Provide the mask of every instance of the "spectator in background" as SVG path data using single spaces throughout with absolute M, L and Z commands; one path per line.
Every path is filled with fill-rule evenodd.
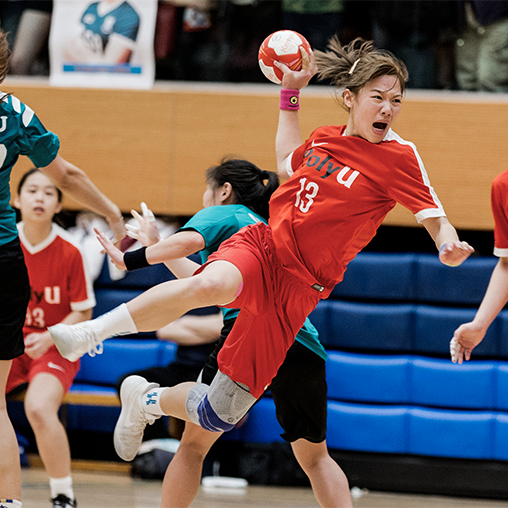
M 480 0 L 466 1 L 460 0 L 460 35 L 457 40 L 456 53 L 456 74 L 459 88 L 463 90 L 474 91 L 508 92 L 508 0 Z
M 45 74 L 49 73 L 48 41 L 49 37 L 53 4 L 51 0 L 40 0 L 24 2 L 25 6 L 20 18 L 12 48 L 12 53 L 10 65 L 10 73 L 16 75 Z M 37 69 L 36 67 L 37 62 L 41 64 Z
M 260 45 L 267 36 L 281 28 L 281 4 L 280 0 L 265 2 L 261 2 L 254 0 L 230 0 L 226 2 L 222 1 L 218 5 L 223 8 L 223 16 L 220 36 L 226 41 L 227 52 L 224 64 L 224 76 L 226 81 L 235 82 L 259 82 L 266 83 L 266 79 L 260 70 L 258 62 L 258 53 Z
M 325 50 L 328 42 L 331 37 L 340 31 L 342 23 L 342 14 L 344 10 L 344 0 L 282 0 L 282 28 L 296 31 L 303 35 L 308 41 L 313 49 Z
M 455 2 L 447 0 L 437 0 L 433 1 L 425 0 L 402 1 L 394 0 L 381 0 L 372 3 L 373 35 L 376 46 L 389 50 L 406 63 L 409 75 L 408 88 L 432 89 L 437 88 L 451 88 L 454 84 L 449 82 L 439 83 L 437 78 L 443 74 L 438 71 L 439 62 L 437 56 L 442 35 L 448 31 L 454 22 Z
M 0 2 L 0 26 L 2 30 L 7 36 L 7 41 L 10 49 L 14 46 L 14 41 L 21 16 L 27 2 L 24 0 L 4 0 Z

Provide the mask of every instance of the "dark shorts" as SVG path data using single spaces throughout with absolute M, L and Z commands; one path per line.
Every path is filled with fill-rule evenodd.
M 0 360 L 11 360 L 23 354 L 24 352 L 23 327 L 30 296 L 30 288 L 28 275 L 19 238 L 5 245 L 0 246 Z
M 304 439 L 313 443 L 323 442 L 326 436 L 327 414 L 327 390 L 325 361 L 320 357 L 299 342 L 295 341 L 288 351 L 285 359 L 278 371 L 269 388 L 275 403 L 277 419 L 284 431 L 281 437 L 290 443 L 300 439 Z M 218 369 L 217 356 L 236 320 L 228 320 L 224 324 L 219 341 L 214 351 L 209 357 L 201 373 L 203 383 L 210 384 Z

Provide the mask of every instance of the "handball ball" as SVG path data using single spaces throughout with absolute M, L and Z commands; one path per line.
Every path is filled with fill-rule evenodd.
M 272 64 L 275 60 L 283 63 L 292 70 L 300 70 L 302 66 L 302 57 L 300 51 L 301 46 L 309 53 L 311 48 L 307 40 L 297 32 L 289 30 L 282 30 L 273 33 L 264 40 L 260 47 L 258 56 L 260 68 L 265 76 L 271 81 L 277 84 L 281 84 L 283 75 L 281 71 Z

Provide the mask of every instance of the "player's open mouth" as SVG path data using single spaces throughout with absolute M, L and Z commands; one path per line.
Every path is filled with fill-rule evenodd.
M 373 126 L 376 131 L 380 131 L 383 132 L 385 131 L 387 127 L 387 123 L 381 122 L 375 122 L 373 125 Z

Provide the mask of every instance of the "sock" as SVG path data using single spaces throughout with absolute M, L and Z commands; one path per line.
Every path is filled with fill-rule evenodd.
M 0 497 L 0 507 L 5 506 L 5 508 L 21 508 L 23 504 L 19 501 L 11 499 L 1 499 Z
M 162 391 L 166 388 L 155 388 L 150 390 L 142 396 L 142 404 L 145 411 L 150 414 L 159 416 L 167 414 L 161 409 L 160 402 L 160 398 Z
M 72 478 L 70 475 L 62 478 L 51 478 L 49 479 L 51 495 L 51 498 L 56 498 L 59 494 L 63 494 L 73 501 L 75 499 L 74 494 L 72 483 Z
M 102 340 L 115 336 L 137 333 L 138 330 L 127 308 L 126 304 L 121 304 L 121 305 L 109 312 L 95 319 L 96 322 L 102 325 L 103 329 L 99 334 Z

